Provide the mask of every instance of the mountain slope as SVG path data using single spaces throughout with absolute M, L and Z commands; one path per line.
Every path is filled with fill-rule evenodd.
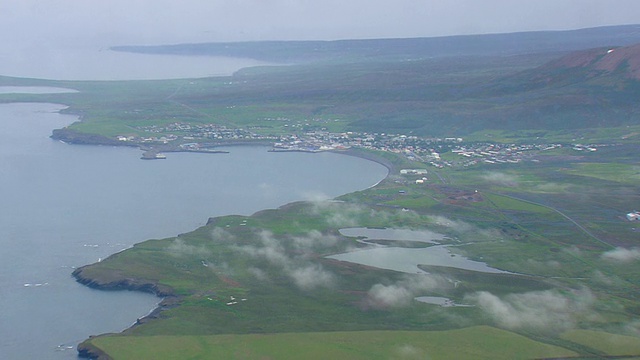
M 625 47 L 602 47 L 570 53 L 537 67 L 507 75 L 497 76 L 493 79 L 485 82 L 465 85 L 463 95 L 441 103 L 457 102 L 461 105 L 451 116 L 454 122 L 466 125 L 470 128 L 502 128 L 514 130 L 523 129 L 569 129 L 620 125 L 635 123 L 640 119 L 640 109 L 638 102 L 640 95 L 640 43 Z M 472 100 L 478 109 L 471 109 L 463 104 Z M 473 110 L 473 117 L 464 115 Z
M 414 55 L 426 49 L 413 49 L 412 45 L 433 40 L 426 39 L 382 40 L 327 42 L 328 47 L 345 50 L 337 60 L 290 66 L 253 68 L 238 71 L 226 87 L 190 92 L 184 89 L 172 99 L 206 113 L 218 113 L 233 123 L 244 123 L 264 114 L 296 120 L 338 118 L 347 123 L 348 130 L 425 135 L 463 135 L 485 129 L 542 129 L 553 130 L 616 126 L 640 122 L 639 81 L 640 39 L 626 46 L 619 44 L 640 35 L 635 26 L 624 27 L 629 35 L 612 41 L 611 34 L 620 34 L 620 26 L 613 29 L 594 29 L 563 33 L 564 38 L 576 40 L 558 52 L 539 52 L 517 55 L 492 54 L 486 55 L 402 59 L 412 50 Z M 514 49 L 523 49 L 536 42 L 540 48 L 549 49 L 568 42 L 542 41 L 548 34 L 529 33 L 525 34 L 490 36 L 474 47 L 455 50 L 461 52 L 477 50 L 501 37 L 521 41 Z M 311 42 L 294 43 L 282 42 L 282 46 L 291 46 L 288 56 L 320 44 Z M 379 57 L 364 60 L 357 58 L 381 45 Z M 594 49 L 567 52 L 567 48 L 578 47 L 588 43 L 601 43 Z M 273 55 L 272 44 L 264 43 L 258 47 Z M 233 116 L 219 109 L 236 109 Z M 511 43 L 499 44 L 495 41 L 494 46 L 509 47 Z M 330 50 L 324 56 L 336 55 Z M 482 50 L 486 53 L 496 47 Z
M 543 82 L 548 84 L 556 82 L 564 75 L 573 74 L 576 81 L 587 81 L 594 78 L 605 77 L 617 77 L 620 79 L 625 79 L 640 80 L 640 43 L 625 47 L 608 47 L 591 49 L 572 53 L 557 60 L 551 62 L 533 71 L 536 76 L 531 80 L 535 82 Z

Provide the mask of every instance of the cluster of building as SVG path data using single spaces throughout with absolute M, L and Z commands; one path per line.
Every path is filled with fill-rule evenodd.
M 403 135 L 379 133 L 364 133 L 354 132 L 332 133 L 321 131 L 308 132 L 303 135 L 289 135 L 281 137 L 274 145 L 275 149 L 284 150 L 313 151 L 334 150 L 353 148 L 361 148 L 398 153 L 404 155 L 410 160 L 421 162 L 438 168 L 476 165 L 481 163 L 486 164 L 499 164 L 518 163 L 524 160 L 538 161 L 534 157 L 542 152 L 567 147 L 561 144 L 506 144 L 482 142 L 470 143 L 464 143 L 463 138 L 427 138 Z M 596 151 L 600 145 L 570 145 L 569 148 L 578 151 Z M 441 154 L 449 152 L 458 156 L 442 159 Z
M 147 133 L 159 135 L 145 137 L 129 136 L 118 136 L 118 140 L 145 143 L 160 143 L 165 144 L 179 140 L 190 142 L 197 140 L 218 141 L 259 140 L 276 140 L 278 137 L 259 135 L 244 129 L 234 128 L 229 128 L 225 126 L 216 124 L 195 124 L 178 122 L 174 122 L 163 126 L 155 125 L 140 127 L 136 129 Z
M 426 157 L 432 157 L 439 158 L 439 154 L 435 151 L 438 149 L 442 150 L 444 144 L 451 144 L 463 142 L 463 138 L 425 138 L 414 136 L 381 133 L 351 132 L 333 133 L 325 131 L 313 131 L 298 135 L 291 135 L 283 136 L 274 145 L 278 148 L 282 149 L 299 150 L 309 149 L 314 150 L 329 150 L 355 148 L 360 148 L 406 154 L 407 156 L 419 161 Z
M 300 151 L 313 152 L 359 148 L 391 152 L 401 154 L 409 159 L 440 168 L 447 167 L 470 166 L 480 164 L 499 164 L 518 163 L 524 160 L 538 161 L 534 157 L 542 152 L 564 147 L 562 144 L 504 144 L 483 142 L 465 143 L 462 138 L 455 137 L 443 138 L 429 138 L 410 135 L 358 132 L 345 132 L 335 133 L 324 130 L 318 131 L 294 132 L 280 136 L 258 134 L 250 129 L 229 128 L 219 124 L 198 124 L 174 122 L 163 126 L 155 125 L 137 128 L 151 136 L 118 136 L 118 140 L 138 144 L 154 144 L 169 145 L 179 150 L 194 151 L 213 144 L 242 141 L 256 141 L 273 144 L 274 151 Z M 589 145 L 574 144 L 566 146 L 576 151 L 596 152 L 598 145 Z M 442 153 L 450 153 L 455 155 L 442 158 Z M 278 118 L 273 120 L 285 121 L 289 119 Z
M 466 166 L 474 165 L 479 163 L 492 164 L 518 163 L 526 159 L 530 159 L 541 152 L 561 148 L 562 144 L 510 144 L 488 143 L 476 143 L 455 147 L 451 152 L 457 154 L 462 158 L 466 158 L 466 160 L 461 161 L 461 165 Z

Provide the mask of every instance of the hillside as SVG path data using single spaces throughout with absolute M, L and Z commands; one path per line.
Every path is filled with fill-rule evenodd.
M 606 47 L 569 53 L 545 53 L 514 56 L 462 56 L 451 58 L 439 58 L 408 62 L 396 61 L 294 66 L 283 68 L 249 69 L 235 75 L 235 85 L 223 93 L 204 94 L 200 97 L 182 97 L 181 101 L 194 105 L 205 102 L 270 108 L 272 104 L 291 104 L 286 107 L 279 106 L 283 114 L 288 114 L 286 108 L 309 108 L 302 116 L 317 117 L 338 115 L 349 120 L 347 130 L 435 135 L 459 134 L 463 135 L 486 129 L 524 130 L 529 129 L 566 130 L 632 124 L 638 121 L 637 95 L 640 90 L 640 83 L 637 79 L 637 44 L 629 47 L 615 47 L 613 52 L 606 53 L 614 47 Z
M 601 76 L 614 75 L 629 79 L 640 80 L 640 44 L 636 44 L 631 46 L 623 47 L 598 48 L 574 53 L 552 62 L 546 66 L 541 70 L 554 71 L 564 71 L 572 69 L 579 69 L 584 75 L 585 79 Z
M 495 123 L 490 126 L 502 125 L 509 129 L 572 129 L 608 126 L 617 126 L 638 122 L 638 112 L 637 95 L 640 90 L 640 43 L 625 47 L 602 47 L 569 53 L 536 67 L 504 76 L 497 77 L 486 83 L 474 87 L 469 96 L 492 106 Z
M 570 53 L 536 68 L 522 72 L 501 80 L 524 83 L 528 83 L 528 88 L 561 85 L 567 85 L 585 83 L 621 82 L 632 80 L 636 81 L 640 80 L 640 43 L 624 47 L 611 46 L 594 48 Z
M 286 66 L 267 66 L 244 69 L 229 77 L 206 78 L 195 81 L 144 83 L 118 83 L 118 89 L 100 84 L 58 82 L 58 87 L 70 86 L 111 101 L 102 108 L 84 103 L 84 95 L 51 95 L 51 100 L 71 105 L 72 112 L 83 114 L 83 122 L 69 127 L 77 132 L 103 135 L 112 139 L 121 134 L 141 134 L 150 121 L 162 122 L 177 118 L 186 123 L 216 125 L 236 129 L 249 129 L 264 136 L 277 136 L 295 129 L 302 132 L 315 130 L 398 133 L 425 136 L 464 136 L 489 129 L 569 131 L 635 124 L 640 120 L 640 108 L 636 95 L 640 93 L 639 66 L 640 32 L 637 25 L 571 31 L 489 35 L 443 38 L 356 40 L 320 42 L 277 42 L 183 45 L 161 47 L 121 48 L 133 51 L 251 56 L 265 60 L 306 58 L 310 61 Z M 147 100 L 149 111 L 131 116 L 139 108 L 131 99 L 141 96 Z M 6 78 L 0 81 L 11 85 L 18 80 Z M 206 52 L 207 48 L 223 50 L 227 52 Z

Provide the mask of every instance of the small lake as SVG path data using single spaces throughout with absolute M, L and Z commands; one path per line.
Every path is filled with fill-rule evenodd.
M 452 245 L 436 245 L 425 248 L 409 248 L 389 246 L 380 246 L 329 256 L 328 258 L 396 271 L 415 274 L 426 274 L 417 265 L 441 266 L 488 273 L 509 273 L 509 272 L 493 268 L 482 262 L 475 261 L 454 253 L 450 249 Z M 433 243 L 437 243 L 441 240 L 445 239 L 444 235 L 426 230 L 422 231 L 395 229 L 350 228 L 340 230 L 341 234 L 348 236 L 359 237 L 363 236 L 372 239 L 380 239 L 404 241 L 419 241 Z M 393 238 L 393 234 L 398 234 L 399 238 Z
M 429 304 L 438 305 L 442 307 L 472 307 L 473 305 L 458 304 L 448 298 L 443 297 L 425 296 L 415 297 L 416 301 Z
M 447 238 L 444 235 L 427 230 L 396 229 L 378 228 L 368 228 L 358 227 L 356 228 L 350 228 L 340 229 L 339 231 L 342 235 L 352 237 L 363 237 L 365 241 L 368 240 L 383 240 L 406 241 L 413 241 L 434 244 L 438 244 Z

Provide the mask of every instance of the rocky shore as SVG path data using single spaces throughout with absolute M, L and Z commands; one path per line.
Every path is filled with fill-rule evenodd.
M 155 309 L 146 316 L 142 318 L 137 319 L 133 327 L 140 325 L 159 317 L 162 311 L 177 306 L 180 301 L 180 297 L 175 294 L 172 288 L 148 281 L 140 279 L 128 278 L 123 278 L 111 273 L 107 274 L 93 274 L 90 276 L 86 273 L 90 271 L 92 265 L 86 265 L 73 271 L 72 275 L 79 283 L 92 288 L 102 290 L 121 290 L 140 291 L 150 293 L 163 298 Z M 90 336 L 89 338 L 78 345 L 77 348 L 78 356 L 82 358 L 105 360 L 112 359 L 108 355 L 91 343 L 91 339 L 95 336 Z
M 100 349 L 94 346 L 90 343 L 91 337 L 78 345 L 77 350 L 79 358 L 84 358 L 96 360 L 112 360 L 112 358 L 105 353 Z
M 72 276 L 80 283 L 89 287 L 104 290 L 129 290 L 140 291 L 154 294 L 160 297 L 167 297 L 176 295 L 170 287 L 147 281 L 141 279 L 127 278 L 119 278 L 117 275 L 109 274 L 103 277 L 99 274 L 88 275 L 86 272 L 92 265 L 86 265 L 73 271 Z

